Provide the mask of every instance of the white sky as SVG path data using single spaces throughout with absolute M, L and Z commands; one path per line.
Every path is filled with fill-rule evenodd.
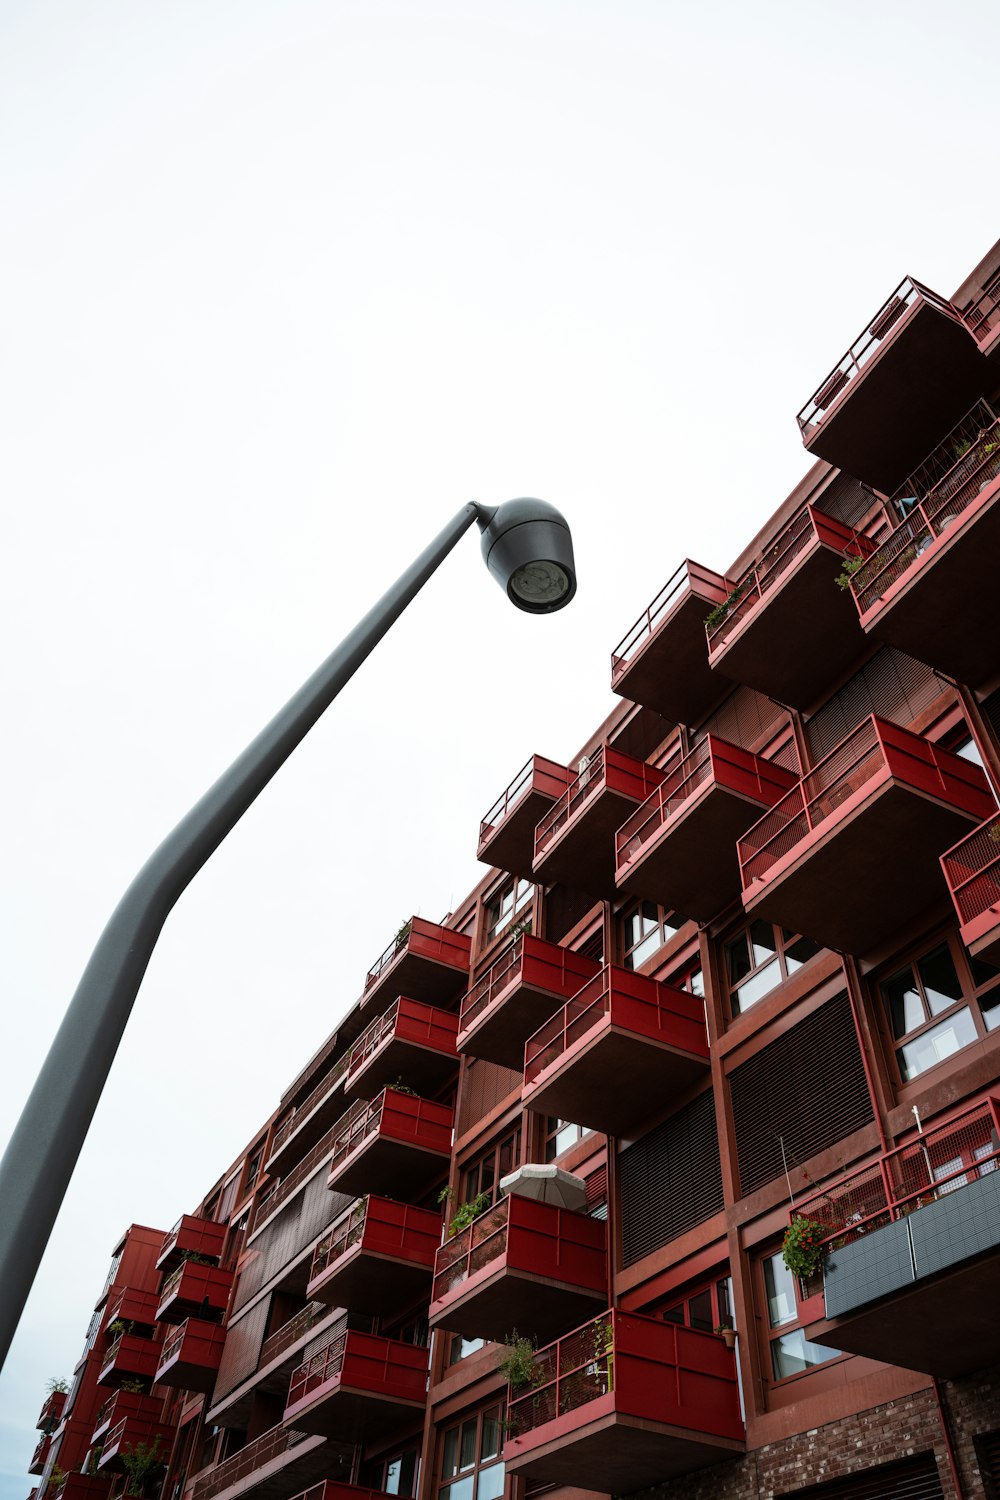
M 997 103 L 980 65 L 996 29 L 989 0 L 678 4 L 668 0 L 389 1 L 385 0 L 6 0 L 0 7 L 0 481 L 3 497 L 3 1030 L 0 1137 L 6 1138 L 103 923 L 150 850 L 428 539 L 464 502 L 538 493 L 564 509 L 574 528 L 581 591 L 571 610 L 542 622 L 515 613 L 486 574 L 469 536 L 180 902 L 158 947 L 0 1386 L 0 1500 L 23 1500 L 46 1377 L 71 1374 L 114 1241 L 130 1220 L 168 1228 L 228 1163 L 359 990 L 368 966 L 413 910 L 438 920 L 476 880 L 477 820 L 533 750 L 567 760 L 610 708 L 609 651 L 685 555 L 724 568 L 806 469 L 793 414 L 907 271 L 948 295 L 998 234 L 991 166 Z

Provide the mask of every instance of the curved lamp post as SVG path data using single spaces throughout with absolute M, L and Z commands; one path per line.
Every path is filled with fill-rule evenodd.
M 470 503 L 460 511 L 160 845 L 129 886 L 98 942 L 0 1164 L 0 1360 L 2 1367 L 160 930 L 179 896 L 471 524 L 478 522 L 486 564 L 516 606 L 532 613 L 552 613 L 573 599 L 576 581 L 570 532 L 560 512 L 540 500 L 518 499 L 492 509 Z

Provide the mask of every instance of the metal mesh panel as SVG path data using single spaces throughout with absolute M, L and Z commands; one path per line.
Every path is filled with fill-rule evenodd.
M 945 855 L 943 861 L 947 881 L 961 921 L 964 925 L 993 908 L 1000 910 L 1000 819 L 992 819 L 975 830 Z
M 459 1099 L 457 1132 L 460 1137 L 482 1120 L 496 1107 L 515 1092 L 519 1092 L 522 1084 L 522 1073 L 481 1059 L 468 1063 L 463 1074 Z
M 948 686 L 927 666 L 889 646 L 876 653 L 806 724 L 805 733 L 810 758 L 814 764 L 872 713 L 905 727 L 909 726 Z
M 740 686 L 704 723 L 698 730 L 697 739 L 702 739 L 709 731 L 743 748 L 749 748 L 756 744 L 787 716 L 787 711 L 770 699 L 748 687 Z

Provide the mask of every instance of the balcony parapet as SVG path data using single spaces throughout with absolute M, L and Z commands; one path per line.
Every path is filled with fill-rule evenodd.
M 226 1335 L 224 1329 L 217 1324 L 199 1318 L 189 1317 L 173 1329 L 163 1343 L 155 1376 L 155 1382 L 187 1390 L 211 1393 L 220 1364 Z
M 315 1173 L 328 1164 L 342 1123 L 343 1115 L 326 1132 L 296 1165 L 284 1176 L 269 1184 L 257 1201 L 250 1224 L 248 1238 L 252 1238 Z
M 116 1322 L 134 1325 L 138 1325 L 151 1331 L 157 1321 L 158 1297 L 156 1293 L 125 1284 L 117 1290 L 109 1300 L 105 1326 L 106 1330 Z
M 148 1421 L 158 1421 L 162 1415 L 163 1403 L 162 1398 L 146 1394 L 117 1389 L 105 1400 L 95 1416 L 91 1443 L 98 1443 L 110 1429 L 118 1425 L 125 1416 L 132 1416 Z
M 417 1191 L 421 1180 L 440 1171 L 450 1158 L 454 1115 L 449 1107 L 388 1087 L 372 1101 L 358 1100 L 335 1127 L 328 1186 L 339 1192 L 363 1194 L 369 1192 L 391 1196 Z
M 55 1430 L 62 1418 L 68 1395 L 67 1391 L 54 1391 L 48 1395 L 42 1407 L 35 1427 L 49 1434 Z
M 204 1318 L 221 1319 L 225 1314 L 235 1273 L 215 1266 L 205 1265 L 188 1260 L 180 1265 L 165 1279 L 160 1292 L 155 1314 L 156 1321 L 177 1323 L 194 1314 Z
M 166 1463 L 170 1455 L 170 1447 L 176 1430 L 173 1425 L 127 1413 L 108 1431 L 101 1448 L 98 1466 L 100 1471 L 123 1470 L 125 1466 L 122 1460 L 123 1453 L 132 1453 L 140 1444 L 156 1451 L 161 1462 Z
M 561 795 L 572 778 L 568 767 L 534 754 L 481 820 L 477 853 L 479 859 L 509 873 L 531 879 L 534 853 L 534 828 L 547 808 Z
M 458 1024 L 457 1045 L 462 1052 L 514 1069 L 523 1068 L 524 1044 L 534 1030 L 601 968 L 596 961 L 523 932 L 476 981 L 462 1001 Z
M 397 1079 L 403 1078 L 410 1087 L 433 1092 L 456 1073 L 459 1061 L 456 1046 L 458 1018 L 455 1014 L 401 995 L 393 1004 L 366 1029 L 351 1051 L 344 1087 L 346 1096 L 370 1098 Z
M 171 1271 L 188 1255 L 192 1254 L 213 1261 L 219 1260 L 223 1253 L 228 1226 L 224 1223 L 185 1214 L 164 1238 L 156 1264 L 159 1271 Z
M 408 1414 L 412 1416 L 426 1407 L 428 1349 L 355 1330 L 346 1330 L 292 1372 L 284 1418 L 285 1422 L 310 1432 L 358 1438 L 386 1430 Z
M 710 667 L 703 623 L 708 613 L 726 603 L 736 582 L 686 559 L 612 653 L 611 690 L 656 712 L 670 722 L 694 726 L 732 685 L 727 678 Z
M 291 1488 L 320 1479 L 339 1466 L 346 1475 L 350 1473 L 352 1451 L 347 1445 L 329 1442 L 303 1431 L 287 1427 L 282 1423 L 269 1430 L 194 1482 L 191 1500 L 212 1500 L 223 1494 L 234 1497 L 252 1488 L 261 1500 L 281 1500 Z
M 467 935 L 415 916 L 404 925 L 367 974 L 361 1003 L 364 1008 L 381 1002 L 383 1009 L 394 996 L 402 994 L 423 1002 L 446 1005 L 458 995 L 467 984 L 471 953 L 471 938 Z
M 28 1473 L 38 1477 L 42 1475 L 47 1461 L 52 1439 L 51 1433 L 43 1433 L 37 1443 L 28 1467 Z
M 939 856 L 957 832 L 987 816 L 996 806 L 985 775 L 979 767 L 874 714 L 863 721 L 738 841 L 744 907 L 840 951 L 863 954 L 889 935 L 902 920 L 940 898 Z
M 280 1157 L 292 1141 L 293 1136 L 303 1138 L 307 1124 L 317 1124 L 321 1113 L 325 1112 L 325 1107 L 333 1105 L 335 1097 L 346 1077 L 352 1049 L 348 1048 L 300 1105 L 293 1109 L 275 1133 L 271 1146 L 266 1169 L 272 1171 Z M 306 1149 L 315 1142 L 311 1138 L 303 1143 Z M 323 1133 L 320 1127 L 315 1133 Z
M 441 1213 L 370 1194 L 357 1202 L 315 1249 L 306 1294 L 334 1306 L 348 1306 L 360 1312 L 384 1312 L 427 1289 L 441 1235 Z
M 547 883 L 564 882 L 609 899 L 615 895 L 614 864 L 614 833 L 625 815 L 663 780 L 663 772 L 606 744 L 599 746 L 581 767 L 573 781 L 535 828 L 534 873 Z
M 962 939 L 972 956 L 1000 965 L 1000 817 L 992 816 L 942 856 L 943 871 L 961 926 Z
M 124 1381 L 138 1378 L 152 1380 L 155 1375 L 161 1347 L 160 1341 L 122 1332 L 107 1348 L 101 1360 L 101 1366 L 97 1379 L 98 1384 L 110 1386 L 120 1386 Z

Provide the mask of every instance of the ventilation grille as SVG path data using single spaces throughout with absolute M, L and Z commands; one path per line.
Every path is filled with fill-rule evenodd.
M 948 685 L 928 667 L 891 647 L 885 647 L 851 678 L 809 721 L 805 728 L 806 740 L 813 765 L 859 725 L 866 716 L 874 712 L 903 727 L 907 727 Z
M 708 1092 L 698 1097 L 623 1152 L 620 1159 L 621 1212 L 624 1266 L 629 1266 L 710 1217 L 724 1206 L 716 1123 L 712 1093 Z
M 808 1496 L 812 1500 L 942 1500 L 943 1492 L 934 1453 L 927 1453 L 903 1462 L 883 1465 L 825 1483 L 811 1485 L 801 1490 L 775 1492 L 779 1494 Z
M 586 1211 L 588 1215 L 601 1219 L 608 1219 L 608 1171 L 606 1165 L 602 1165 L 584 1179 L 586 1195 Z
M 782 1137 L 794 1185 L 796 1166 L 874 1119 L 846 993 L 832 1000 L 730 1073 L 730 1087 L 741 1189 L 744 1196 L 783 1174 Z
M 870 492 L 851 475 L 841 472 L 828 486 L 816 500 L 817 509 L 851 527 L 856 529 L 876 502 Z
M 523 1081 L 521 1073 L 484 1060 L 474 1060 L 466 1069 L 462 1079 L 458 1114 L 457 1135 L 461 1136 L 487 1116 L 493 1109 L 516 1090 L 520 1091 Z
M 217 1402 L 233 1390 L 256 1370 L 260 1351 L 263 1343 L 270 1299 L 264 1298 L 243 1317 L 231 1322 L 228 1326 L 212 1400 Z
M 743 748 L 749 748 L 771 732 L 787 715 L 787 710 L 751 688 L 741 685 L 704 723 L 692 737 L 692 744 L 698 744 L 709 731 Z

